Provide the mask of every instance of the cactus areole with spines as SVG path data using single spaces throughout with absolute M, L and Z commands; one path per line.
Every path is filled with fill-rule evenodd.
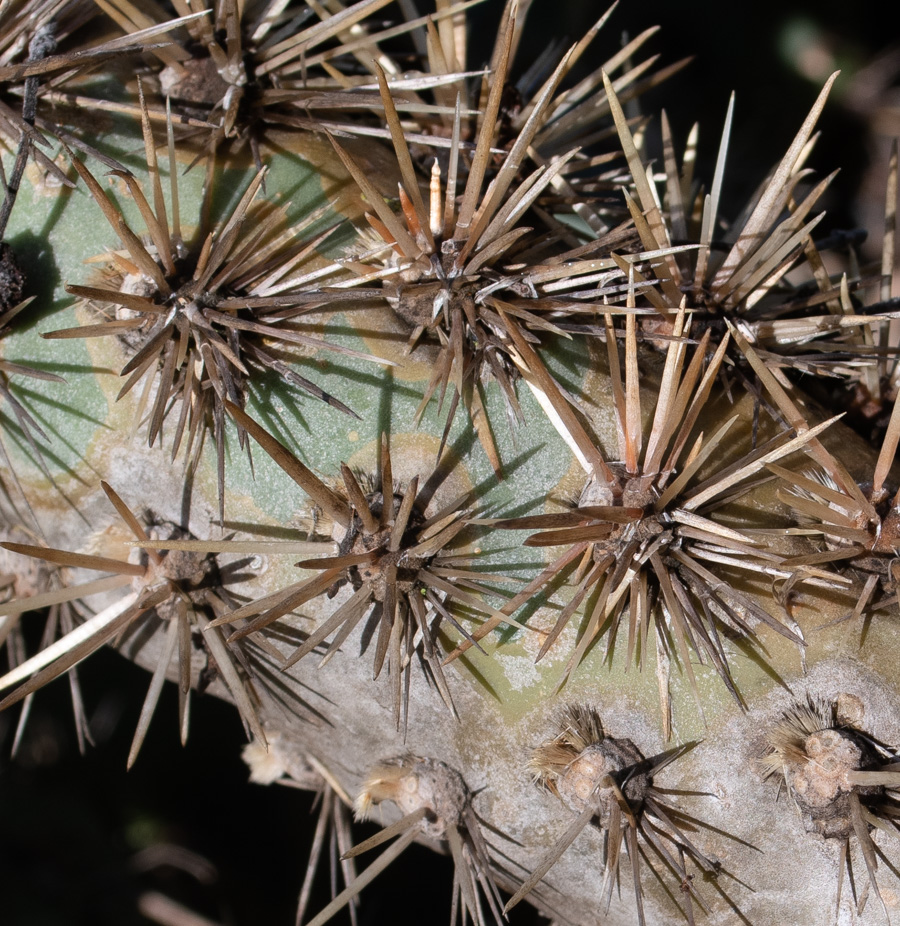
M 285 779 L 323 793 L 322 814 L 346 860 L 331 905 L 299 915 L 316 926 L 366 897 L 365 886 L 415 839 L 444 850 L 454 859 L 453 916 L 483 926 L 516 920 L 521 899 L 560 924 L 852 924 L 900 919 L 900 735 L 897 444 L 893 247 L 875 269 L 821 254 L 814 237 L 828 180 L 811 179 L 813 137 L 833 76 L 739 217 L 722 214 L 734 105 L 726 113 L 714 177 L 694 178 L 697 138 L 675 139 L 663 115 L 661 151 L 651 150 L 640 96 L 683 66 L 651 55 L 652 29 L 620 47 L 602 15 L 591 33 L 529 75 L 517 54 L 530 3 L 508 0 L 488 65 L 469 59 L 466 3 L 377 0 L 272 3 L 219 0 L 178 19 L 119 0 L 10 0 L 0 17 L 0 535 L 0 709 L 11 713 L 108 644 L 152 672 L 127 763 L 154 761 L 144 739 L 166 680 L 178 686 L 178 736 L 188 741 L 191 698 L 208 689 L 238 708 L 254 781 Z M 839 419 L 863 393 L 887 423 L 877 448 Z M 350 810 L 384 828 L 355 846 Z M 884 209 L 889 241 L 896 207 L 896 150 Z M 803 390 L 827 379 L 828 411 Z

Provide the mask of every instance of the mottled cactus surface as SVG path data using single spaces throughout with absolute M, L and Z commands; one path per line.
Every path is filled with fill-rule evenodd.
M 813 172 L 816 126 L 838 76 L 828 78 L 742 210 L 725 215 L 734 101 L 720 126 L 680 138 L 642 96 L 675 88 L 684 62 L 653 54 L 650 29 L 619 43 L 607 10 L 584 38 L 527 63 L 518 54 L 530 2 L 505 3 L 487 65 L 469 51 L 468 3 L 376 0 L 189 4 L 19 0 L 0 5 L 0 125 L 5 191 L 0 233 L 1 702 L 19 747 L 32 702 L 70 678 L 78 736 L 91 738 L 77 683 L 107 644 L 152 672 L 126 764 L 155 762 L 146 731 L 167 723 L 188 740 L 192 699 L 209 692 L 235 705 L 252 780 L 320 791 L 319 831 L 296 919 L 315 926 L 365 908 L 365 886 L 419 840 L 453 859 L 452 909 L 429 910 L 422 921 L 516 922 L 525 900 L 556 923 L 876 923 L 899 917 L 900 697 L 897 688 L 900 411 L 895 408 L 898 306 L 892 295 L 897 168 L 895 148 L 876 234 L 885 236 L 881 264 L 866 266 L 849 236 L 828 235 L 821 205 L 832 177 Z M 333 901 L 317 910 L 307 888 L 320 859 L 324 879 L 332 844 Z M 143 913 L 158 922 L 186 922 L 190 912 L 158 897 Z M 174 719 L 155 710 L 165 684 L 178 691 Z M 698 174 L 697 150 L 719 151 L 710 177 Z M 382 826 L 364 840 L 351 818 Z

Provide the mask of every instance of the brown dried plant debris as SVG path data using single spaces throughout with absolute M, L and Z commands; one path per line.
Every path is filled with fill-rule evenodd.
M 836 902 L 836 912 L 840 910 L 844 874 L 846 869 L 858 915 L 862 914 L 870 889 L 878 899 L 889 922 L 889 911 L 876 879 L 879 858 L 896 875 L 897 869 L 874 840 L 876 829 L 897 840 L 900 835 L 897 823 L 900 818 L 900 757 L 895 750 L 886 748 L 871 736 L 839 718 L 837 704 L 811 698 L 788 709 L 767 734 L 768 750 L 761 763 L 766 777 L 777 776 L 797 808 L 805 832 L 841 842 Z M 869 880 L 858 894 L 853 871 L 852 847 L 854 840 L 862 854 Z
M 627 658 L 642 665 L 655 647 L 666 738 L 672 734 L 668 681 L 671 663 L 681 663 L 702 711 L 692 663 L 709 661 L 737 700 L 743 703 L 731 675 L 726 639 L 744 648 L 763 649 L 756 627 L 764 625 L 802 646 L 803 638 L 738 588 L 741 578 L 762 575 L 783 581 L 793 575 L 783 557 L 752 532 L 729 526 L 715 511 L 743 495 L 766 466 L 799 451 L 831 422 L 803 432 L 786 430 L 748 453 L 727 457 L 710 473 L 711 463 L 721 458 L 728 434 L 738 417 L 734 415 L 711 434 L 697 433 L 697 423 L 710 398 L 728 346 L 727 336 L 710 357 L 708 331 L 691 350 L 691 320 L 683 307 L 675 316 L 649 430 L 644 423 L 636 316 L 626 316 L 623 377 L 619 331 L 607 315 L 607 346 L 618 437 L 618 460 L 608 462 L 549 378 L 542 384 L 547 405 L 556 425 L 580 459 L 589 477 L 572 511 L 487 522 L 497 529 L 536 530 L 525 542 L 528 546 L 566 548 L 502 610 L 518 607 L 536 593 L 554 589 L 568 575 L 575 591 L 546 637 L 537 658 L 544 657 L 584 603 L 584 623 L 559 683 L 560 688 L 598 640 L 607 637 L 607 658 L 611 659 L 621 622 L 628 622 Z M 483 625 L 473 636 L 477 640 L 497 625 L 496 619 Z M 518 345 L 527 361 L 530 349 L 521 337 Z M 453 656 L 472 645 L 466 640 Z
M 320 666 L 328 663 L 359 624 L 378 628 L 374 651 L 373 674 L 376 679 L 387 664 L 390 677 L 394 718 L 398 728 L 406 729 L 413 662 L 419 661 L 449 710 L 456 715 L 440 654 L 440 632 L 448 623 L 466 638 L 471 639 L 458 619 L 473 616 L 483 619 L 498 614 L 482 597 L 497 593 L 483 583 L 504 580 L 472 569 L 477 555 L 466 550 L 462 534 L 467 526 L 471 493 L 457 498 L 435 512 L 428 507 L 447 470 L 439 468 L 425 478 L 413 476 L 405 486 L 394 482 L 391 455 L 386 438 L 382 439 L 379 472 L 370 480 L 357 476 L 343 463 L 341 467 L 342 486 L 333 490 L 242 410 L 228 403 L 230 414 L 301 488 L 323 516 L 333 522 L 337 554 L 299 561 L 296 567 L 318 573 L 276 591 L 216 619 L 211 625 L 238 624 L 228 641 L 260 638 L 259 631 L 324 595 L 331 598 L 345 585 L 354 591 L 281 665 L 287 669 L 329 640 Z
M 249 734 L 264 743 L 265 738 L 257 713 L 257 697 L 242 649 L 227 646 L 220 631 L 209 626 L 210 619 L 234 609 L 235 603 L 227 590 L 229 571 L 219 569 L 214 555 L 186 550 L 164 552 L 165 546 L 185 537 L 186 531 L 165 521 L 148 530 L 109 485 L 102 483 L 104 491 L 128 530 L 145 550 L 137 562 L 130 559 L 52 549 L 30 544 L 2 542 L 5 549 L 67 569 L 86 569 L 111 575 L 60 588 L 0 605 L 0 618 L 70 602 L 81 616 L 86 610 L 85 599 L 97 594 L 129 589 L 121 598 L 87 619 L 0 678 L 0 690 L 19 685 L 0 701 L 0 711 L 22 700 L 77 665 L 108 642 L 126 643 L 164 629 L 164 641 L 139 719 L 128 761 L 129 768 L 137 758 L 170 666 L 177 659 L 179 682 L 179 727 L 183 743 L 189 730 L 189 697 L 192 684 L 198 681 L 192 666 L 192 650 L 202 647 L 207 657 L 206 685 L 217 674 L 228 688 Z
M 186 465 L 192 470 L 197 466 L 207 432 L 213 437 L 217 454 L 220 513 L 224 502 L 225 437 L 225 400 L 243 408 L 249 386 L 266 371 L 274 371 L 285 381 L 346 414 L 357 416 L 343 403 L 300 374 L 283 359 L 283 350 L 293 345 L 364 359 L 376 359 L 306 333 L 294 323 L 295 317 L 311 307 L 327 307 L 332 298 L 320 288 L 341 278 L 341 266 L 316 261 L 316 249 L 338 226 L 313 234 L 311 229 L 329 211 L 326 205 L 292 227 L 282 209 L 258 199 L 265 172 L 257 173 L 229 215 L 212 231 L 201 224 L 192 241 L 184 242 L 179 202 L 175 144 L 169 123 L 168 146 L 170 207 L 166 206 L 154 141 L 145 109 L 144 128 L 145 153 L 152 196 L 152 207 L 137 177 L 121 164 L 109 172 L 125 186 L 139 209 L 147 233 L 141 238 L 128 224 L 111 197 L 81 160 L 73 157 L 74 166 L 124 247 L 108 254 L 110 274 L 97 285 L 67 285 L 66 290 L 98 308 L 101 316 L 91 323 L 44 334 L 47 339 L 121 337 L 133 353 L 119 374 L 127 378 L 118 395 L 120 399 L 142 382 L 135 425 L 149 415 L 148 443 L 162 442 L 163 421 L 177 409 L 172 446 L 173 460 L 184 443 Z M 240 445 L 246 448 L 246 435 L 239 429 Z
M 30 76 L 23 81 L 22 100 L 15 111 L 0 98 L 0 140 L 16 150 L 16 155 L 9 177 L 0 157 L 0 183 L 3 189 L 3 200 L 0 206 L 0 243 L 5 238 L 6 230 L 18 193 L 29 157 L 37 159 L 40 154 L 34 143 L 48 144 L 34 128 L 36 118 L 39 81 L 38 76 Z M 9 310 L 21 300 L 25 277 L 12 249 L 2 242 L 0 256 L 0 311 Z M 34 63 L 43 60 L 56 47 L 52 31 L 44 27 L 34 31 L 28 46 L 28 63 Z M 11 28 L 5 21 L 6 29 L 0 33 L 0 45 L 18 44 L 19 30 L 23 41 L 28 30 Z M 0 81 L 0 91 L 4 87 Z
M 714 856 L 708 856 L 693 842 L 691 834 L 711 827 L 680 809 L 671 796 L 680 792 L 655 788 L 653 778 L 697 744 L 689 744 L 646 758 L 630 739 L 607 736 L 597 710 L 585 705 L 568 704 L 558 718 L 556 736 L 534 749 L 529 765 L 535 784 L 561 800 L 576 816 L 556 844 L 504 908 L 504 914 L 530 893 L 589 823 L 604 832 L 602 895 L 606 914 L 624 871 L 623 854 L 627 852 L 639 923 L 645 924 L 641 870 L 641 861 L 665 887 L 664 877 L 672 878 L 676 887 L 665 890 L 689 923 L 694 923 L 694 904 L 706 913 L 708 908 L 696 886 L 691 867 L 695 867 L 737 913 L 737 908 L 718 880 L 722 874 L 731 876 Z M 748 845 L 732 836 L 716 831 L 735 841 Z
M 451 924 L 471 922 L 477 926 L 504 923 L 500 907 L 501 901 L 491 873 L 491 860 L 478 818 L 471 805 L 472 795 L 459 773 L 441 761 L 407 754 L 380 763 L 371 770 L 355 803 L 357 819 L 368 820 L 373 806 L 388 801 L 393 802 L 404 816 L 344 854 L 343 858 L 354 858 L 395 837 L 399 837 L 364 871 L 306 926 L 322 926 L 355 897 L 418 837 L 446 844 L 455 866 Z
M 620 256 L 621 265 L 641 283 L 653 283 L 641 293 L 657 315 L 643 326 L 646 338 L 667 333 L 684 298 L 695 317 L 693 327 L 697 336 L 707 329 L 714 331 L 713 347 L 728 323 L 735 325 L 764 361 L 785 380 L 782 370 L 855 380 L 873 364 L 870 328 L 884 326 L 897 312 L 857 313 L 846 280 L 830 278 L 811 235 L 825 213 L 813 214 L 834 173 L 801 196 L 800 192 L 810 171 L 805 166 L 815 141 L 813 130 L 837 74 L 828 81 L 779 165 L 759 187 L 739 218 L 722 233 L 719 203 L 723 188 L 734 105 L 733 96 L 728 109 L 712 186 L 708 194 L 695 183 L 693 174 L 695 135 L 679 167 L 669 125 L 663 114 L 664 173 L 657 181 L 636 141 L 607 79 L 613 114 L 632 177 L 634 195 L 625 195 L 644 250 L 691 246 L 635 267 L 642 257 Z M 730 361 L 741 365 L 741 352 L 733 352 Z M 868 285 L 864 279 L 853 286 Z
M 76 75 L 94 58 L 98 63 L 106 60 L 101 44 L 99 52 L 58 53 L 61 42 L 65 46 L 67 37 L 99 12 L 93 3 L 83 0 L 13 0 L 4 4 L 0 24 L 0 143 L 11 148 L 19 147 L 19 157 L 10 182 L 13 198 L 20 182 L 25 160 L 29 154 L 60 177 L 60 171 L 45 154 L 33 146 L 47 147 L 48 143 L 41 132 L 35 130 L 40 89 L 42 84 L 52 80 L 63 81 Z M 0 216 L 0 239 L 8 217 L 8 208 L 6 202 Z M 6 190 L 7 180 L 0 167 L 0 177 Z

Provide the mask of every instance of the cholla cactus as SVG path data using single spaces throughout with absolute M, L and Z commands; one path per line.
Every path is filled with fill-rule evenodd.
M 829 78 L 778 165 L 734 221 L 722 207 L 732 108 L 708 196 L 693 176 L 697 135 L 682 149 L 663 116 L 661 153 L 653 149 L 639 95 L 682 67 L 642 57 L 653 29 L 616 48 L 604 14 L 583 39 L 527 67 L 517 59 L 530 2 L 508 0 L 487 68 L 471 58 L 464 1 L 358 0 L 184 4 L 22 0 L 0 5 L 0 136 L 5 174 L 0 247 L 0 508 L 3 530 L 0 705 L 21 729 L 44 686 L 69 673 L 81 738 L 91 735 L 73 672 L 108 642 L 153 672 L 127 763 L 154 761 L 143 744 L 166 678 L 178 684 L 177 732 L 186 741 L 192 692 L 207 689 L 238 707 L 255 781 L 288 781 L 322 795 L 310 873 L 333 838 L 334 895 L 311 923 L 365 903 L 364 887 L 415 839 L 452 855 L 451 918 L 496 924 L 524 898 L 558 923 L 667 923 L 679 909 L 687 922 L 779 924 L 809 923 L 870 921 L 895 906 L 897 687 L 898 414 L 894 370 L 893 238 L 875 271 L 830 255 L 815 241 L 827 179 L 806 188 L 815 127 L 836 77 Z M 875 449 L 837 419 L 863 395 L 882 409 L 885 440 Z M 37 263 L 19 254 L 27 234 L 39 235 L 59 274 L 43 286 Z M 381 813 L 384 829 L 353 847 L 349 806 L 362 818 Z M 857 872 L 860 854 L 868 887 L 843 892 L 842 871 Z M 897 193 L 895 157 L 884 224 L 891 230 Z M 310 874 L 298 884 L 300 921 L 310 909 Z M 828 378 L 824 413 L 804 389 Z M 356 856 L 397 837 L 359 874 Z

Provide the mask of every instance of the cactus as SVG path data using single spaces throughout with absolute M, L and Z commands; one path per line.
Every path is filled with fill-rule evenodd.
M 834 270 L 821 249 L 819 204 L 831 178 L 810 184 L 806 165 L 833 76 L 739 218 L 721 215 L 733 111 L 728 107 L 714 175 L 695 182 L 696 136 L 682 152 L 663 114 L 657 153 L 634 101 L 682 67 L 646 58 L 644 32 L 575 79 L 610 15 L 517 87 L 516 54 L 529 3 L 506 3 L 487 71 L 467 57 L 466 4 L 440 0 L 426 12 L 411 2 L 216 3 L 207 11 L 176 3 L 177 20 L 155 5 L 19 0 L 5 6 L 0 24 L 0 127 L 6 192 L 0 226 L 0 465 L 3 541 L 0 706 L 22 726 L 43 688 L 69 675 L 80 736 L 89 733 L 77 687 L 78 665 L 108 644 L 152 672 L 126 764 L 154 762 L 141 751 L 167 678 L 177 686 L 177 733 L 186 742 L 197 688 L 236 706 L 254 781 L 289 781 L 323 795 L 311 872 L 321 858 L 326 825 L 340 847 L 342 883 L 323 910 L 310 909 L 308 876 L 297 920 L 318 925 L 365 900 L 365 886 L 418 839 L 452 856 L 452 918 L 498 924 L 523 898 L 556 923 L 781 922 L 877 922 L 896 907 L 900 716 L 895 674 L 898 535 L 891 287 L 897 153 L 888 186 L 885 255 L 879 268 Z M 865 402 L 883 417 L 883 434 L 858 434 L 840 418 Z M 350 810 L 383 826 L 355 846 Z

